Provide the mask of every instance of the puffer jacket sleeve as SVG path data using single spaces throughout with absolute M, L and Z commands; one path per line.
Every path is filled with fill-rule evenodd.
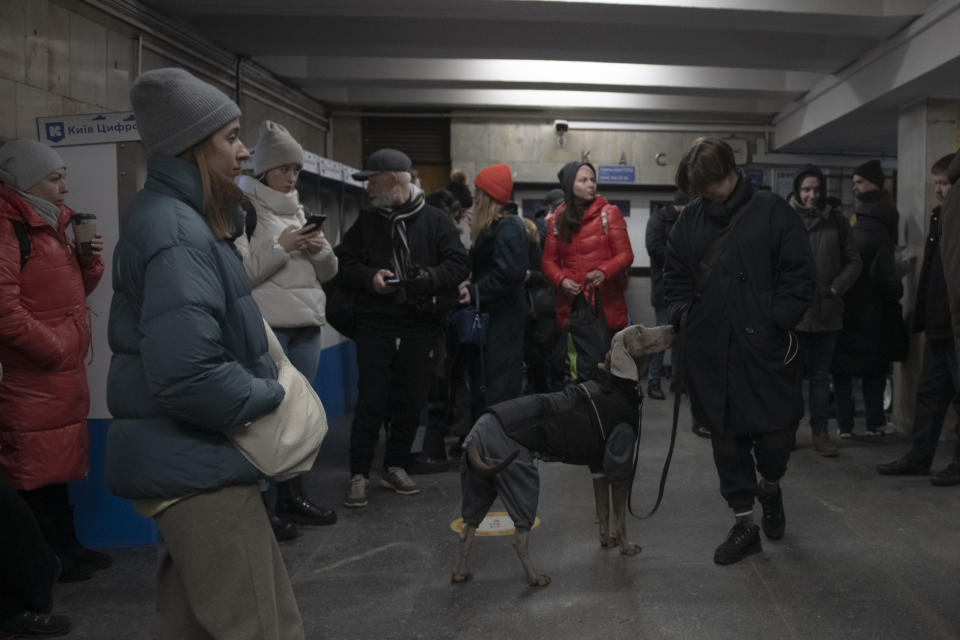
M 557 217 L 556 214 L 547 220 L 547 231 L 544 244 L 542 259 L 542 264 L 543 272 L 547 279 L 555 286 L 559 286 L 564 279 L 573 277 L 564 271 L 561 262 L 559 247 L 559 240 L 556 233 L 556 223 Z
M 21 303 L 20 272 L 20 249 L 13 227 L 9 220 L 0 218 L 0 347 L 4 351 L 12 351 L 23 355 L 24 360 L 34 361 L 37 367 L 43 369 L 53 368 L 64 359 L 66 347 L 62 338 L 40 321 Z
M 319 282 L 324 283 L 333 279 L 337 274 L 339 261 L 329 241 L 325 239 L 323 248 L 318 252 L 309 256 L 317 278 Z
M 599 267 L 607 279 L 614 277 L 628 268 L 633 264 L 634 256 L 625 221 L 618 207 L 610 205 L 606 208 L 607 218 L 607 236 L 612 256 L 604 262 Z
M 776 277 L 772 294 L 771 311 L 775 323 L 780 329 L 789 330 L 795 327 L 809 307 L 816 285 L 814 261 L 811 253 L 808 234 L 802 222 L 783 200 L 778 199 L 774 202 L 772 214 L 774 220 L 770 228 L 779 236 L 772 239 L 771 246 L 775 247 L 774 262 Z
M 502 218 L 494 231 L 493 269 L 481 274 L 474 274 L 481 304 L 497 300 L 514 292 L 523 283 L 528 265 L 527 237 L 522 222 L 515 216 Z
M 182 421 L 211 429 L 222 430 L 258 418 L 272 411 L 282 400 L 285 391 L 275 380 L 255 377 L 241 364 L 224 353 L 220 321 L 225 315 L 226 297 L 220 273 L 212 254 L 195 247 L 175 245 L 160 250 L 151 257 L 146 265 L 141 323 L 142 336 L 140 346 L 148 387 L 160 407 Z
M 285 265 L 290 258 L 285 249 L 279 244 L 266 225 L 258 225 L 249 239 L 243 233 L 233 242 L 242 257 L 245 270 L 252 288 L 267 280 Z
M 80 264 L 82 279 L 84 286 L 85 295 L 89 296 L 97 286 L 104 272 L 104 263 L 102 257 L 97 256 L 90 259 L 79 259 Z

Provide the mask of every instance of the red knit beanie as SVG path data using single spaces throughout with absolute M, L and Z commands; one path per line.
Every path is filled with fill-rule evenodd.
M 474 184 L 488 194 L 495 200 L 501 203 L 505 203 L 509 201 L 513 188 L 513 182 L 510 167 L 505 164 L 497 164 L 486 168 L 479 172 L 474 180 Z

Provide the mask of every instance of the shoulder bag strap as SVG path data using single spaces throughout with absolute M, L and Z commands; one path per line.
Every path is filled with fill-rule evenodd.
M 698 265 L 698 270 L 695 283 L 694 292 L 698 295 L 702 292 L 717 262 L 734 230 L 743 216 L 755 199 L 756 191 L 748 201 L 737 210 L 730 219 L 728 223 L 713 240 L 704 253 Z

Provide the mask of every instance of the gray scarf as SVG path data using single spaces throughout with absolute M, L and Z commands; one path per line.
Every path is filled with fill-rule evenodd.
M 396 207 L 388 208 L 382 207 L 377 209 L 379 214 L 390 221 L 393 244 L 393 271 L 396 277 L 402 280 L 415 276 L 412 272 L 414 266 L 410 258 L 410 251 L 406 233 L 406 221 L 414 216 L 423 208 L 425 201 L 423 191 L 414 184 L 410 184 L 411 196 L 406 202 Z
M 58 226 L 60 211 L 58 206 L 48 201 L 15 188 L 13 189 L 39 214 L 41 218 L 51 226 L 55 231 L 59 230 Z

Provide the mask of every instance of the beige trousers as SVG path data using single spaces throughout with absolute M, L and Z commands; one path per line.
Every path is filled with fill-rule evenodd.
M 283 561 L 273 535 L 257 485 L 224 488 L 192 496 L 176 503 L 155 517 L 162 541 L 159 550 L 157 577 L 157 604 L 161 640 L 304 640 L 301 618 Z

